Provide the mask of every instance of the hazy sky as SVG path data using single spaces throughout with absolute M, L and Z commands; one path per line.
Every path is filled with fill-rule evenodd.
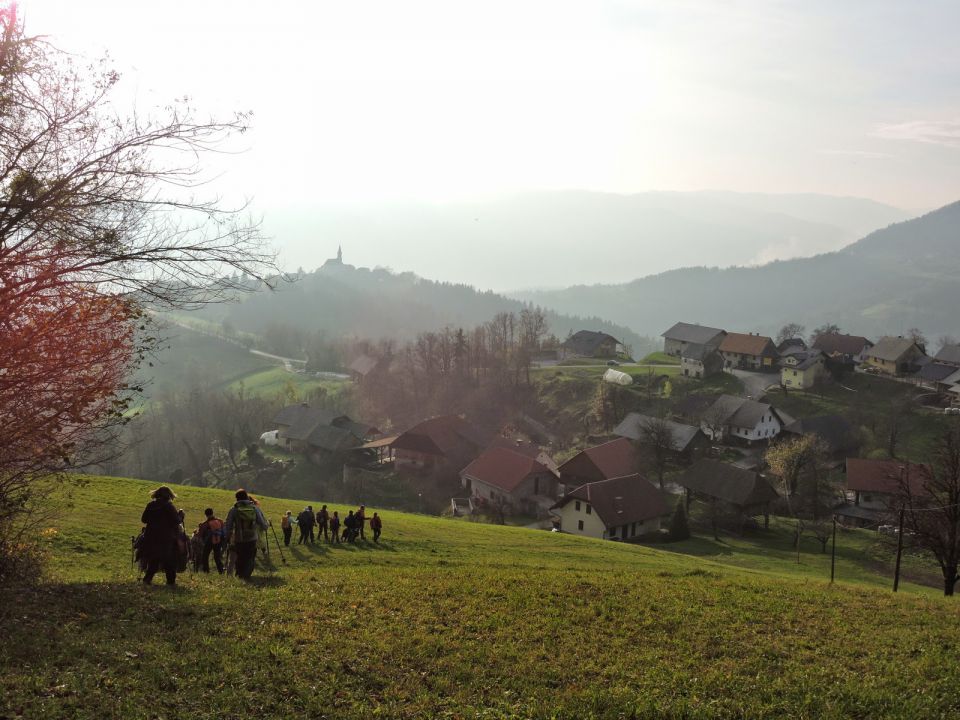
M 409 0 L 269 1 L 21 0 L 29 32 L 50 34 L 61 47 L 91 54 L 107 48 L 140 104 L 163 104 L 169 97 L 190 95 L 198 107 L 221 113 L 233 109 L 253 109 L 255 130 L 243 139 L 250 152 L 228 161 L 221 188 L 254 196 L 258 210 L 387 199 L 441 200 L 529 189 L 576 188 L 622 192 L 711 189 L 775 192 L 811 192 L 868 197 L 905 208 L 929 208 L 960 199 L 960 2 L 867 0 L 606 2 Z

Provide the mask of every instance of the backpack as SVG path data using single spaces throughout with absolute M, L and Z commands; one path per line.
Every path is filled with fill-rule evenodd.
M 257 523 L 257 512 L 255 507 L 251 504 L 242 504 L 238 503 L 235 507 L 235 522 L 233 532 L 235 542 L 254 542 L 258 540 Z
M 186 570 L 188 561 L 190 558 L 190 541 L 182 531 L 177 533 L 175 544 L 175 559 L 177 572 L 183 572 Z
M 223 521 L 216 517 L 212 517 L 207 522 L 207 531 L 210 542 L 214 545 L 219 545 L 223 539 L 224 533 L 224 525 Z

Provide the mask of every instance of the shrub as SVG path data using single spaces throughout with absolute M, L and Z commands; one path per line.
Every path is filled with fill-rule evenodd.
M 0 538 L 0 587 L 15 584 L 33 583 L 40 579 L 48 554 L 46 547 L 36 541 L 22 541 L 14 542 L 4 538 Z
M 689 539 L 690 535 L 690 531 L 686 512 L 685 499 L 682 495 L 678 500 L 675 510 L 671 519 L 669 530 L 669 538 L 674 541 Z

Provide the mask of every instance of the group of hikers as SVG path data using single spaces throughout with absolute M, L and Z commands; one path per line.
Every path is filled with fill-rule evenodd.
M 152 584 L 154 576 L 162 569 L 168 585 L 176 585 L 176 573 L 185 571 L 191 561 L 194 570 L 209 573 L 211 554 L 219 574 L 235 575 L 241 579 L 249 579 L 253 573 L 258 549 L 268 554 L 267 531 L 272 528 L 255 499 L 244 489 L 236 490 L 236 501 L 224 520 L 217 517 L 211 507 L 204 510 L 205 518 L 188 539 L 185 529 L 185 511 L 174 506 L 176 496 L 168 486 L 162 486 L 151 492 L 151 501 L 144 510 L 141 519 L 144 526 L 139 536 L 132 540 L 134 556 L 144 574 L 142 580 L 147 585 Z M 337 511 L 329 512 L 324 504 L 316 514 L 309 505 L 294 519 L 288 510 L 281 520 L 285 545 L 289 546 L 294 523 L 300 530 L 299 544 L 314 542 L 314 527 L 329 542 L 354 542 L 358 536 L 365 540 L 364 525 L 368 521 L 374 542 L 379 542 L 383 522 L 376 511 L 367 521 L 365 506 L 361 505 L 357 511 L 350 510 L 342 524 Z
M 294 524 L 299 528 L 298 544 L 315 543 L 314 529 L 316 528 L 316 537 L 318 541 L 321 535 L 327 543 L 355 542 L 356 538 L 365 539 L 364 527 L 367 521 L 365 505 L 361 505 L 356 511 L 350 510 L 341 523 L 338 511 L 329 512 L 325 503 L 315 514 L 311 505 L 304 508 L 297 516 L 293 517 L 291 511 L 287 511 L 281 521 L 285 545 L 290 545 Z M 374 541 L 378 544 L 382 529 L 382 520 L 376 511 L 369 519 L 369 525 Z

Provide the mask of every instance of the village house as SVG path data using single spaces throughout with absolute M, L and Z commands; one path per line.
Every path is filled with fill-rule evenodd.
M 886 336 L 864 353 L 864 357 L 866 366 L 882 373 L 897 376 L 910 374 L 917 371 L 921 364 L 921 360 L 926 357 L 924 351 L 910 338 Z
M 559 466 L 559 475 L 563 493 L 587 483 L 635 474 L 638 468 L 638 460 L 636 451 L 630 441 L 624 438 L 618 439 L 581 451 Z
M 728 395 L 722 395 L 705 411 L 701 420 L 701 427 L 706 436 L 715 441 L 737 439 L 749 443 L 770 440 L 778 435 L 786 423 L 784 418 L 772 405 L 744 398 Z
M 814 435 L 820 438 L 826 447 L 829 454 L 835 461 L 841 461 L 857 451 L 860 444 L 856 434 L 849 422 L 840 415 L 832 414 L 799 419 L 787 424 L 783 429 L 783 434 L 795 437 Z
M 934 362 L 944 365 L 952 366 L 956 368 L 960 368 L 960 344 L 945 344 L 933 358 Z
M 455 415 L 435 417 L 421 422 L 397 436 L 390 446 L 398 470 L 422 473 L 445 470 L 458 471 L 478 456 L 488 444 L 490 436 L 463 418 Z
M 307 402 L 283 407 L 273 418 L 273 423 L 277 426 L 276 435 L 276 443 L 279 447 L 295 452 L 303 452 L 316 463 L 335 455 L 339 455 L 359 446 L 379 436 L 380 432 L 375 427 L 355 421 L 347 416 L 319 408 L 311 407 Z
M 794 353 L 807 350 L 809 349 L 805 341 L 801 338 L 789 338 L 777 345 L 777 352 L 782 357 Z
M 846 488 L 847 502 L 838 506 L 834 511 L 845 523 L 860 527 L 874 527 L 891 519 L 897 505 L 897 497 L 901 489 L 909 486 L 914 495 L 922 494 L 923 468 L 919 465 L 891 460 L 880 460 L 856 458 L 848 458 L 846 462 Z
M 561 348 L 563 356 L 567 358 L 573 357 L 598 358 L 612 358 L 616 356 L 618 346 L 622 346 L 620 341 L 607 333 L 582 330 L 573 334 L 562 343 Z
M 724 330 L 700 325 L 678 322 L 662 334 L 664 341 L 664 354 L 680 357 L 687 346 L 691 344 L 700 345 L 716 350 L 726 335 Z
M 792 389 L 807 389 L 812 387 L 825 375 L 825 356 L 820 350 L 804 350 L 791 352 L 781 358 L 781 386 Z
M 728 333 L 719 346 L 719 350 L 724 360 L 724 368 L 730 370 L 735 369 L 773 371 L 779 354 L 771 338 L 755 334 Z
M 307 402 L 283 407 L 273 418 L 273 423 L 277 428 L 277 443 L 280 447 L 294 451 L 306 451 L 308 440 L 317 428 L 328 427 L 343 431 L 355 438 L 359 444 L 378 436 L 381 432 L 372 426 L 354 421 L 348 416 L 311 406 Z
M 559 529 L 564 532 L 596 538 L 623 541 L 659 532 L 662 517 L 670 514 L 670 509 L 661 493 L 638 473 L 626 476 L 582 484 L 563 496 L 552 508 L 559 521 Z
M 367 378 L 379 372 L 384 372 L 389 364 L 386 360 L 363 353 L 354 359 L 347 368 L 350 376 L 353 381 L 357 383 L 361 383 Z
M 947 392 L 951 397 L 953 405 L 960 405 L 960 369 L 959 371 L 945 380 L 949 385 Z
M 557 473 L 531 455 L 512 449 L 494 446 L 487 449 L 459 473 L 462 486 L 477 500 L 501 505 L 507 512 L 517 512 L 537 516 L 544 515 L 558 495 L 558 478 Z
M 716 397 L 698 393 L 690 393 L 673 402 L 672 413 L 673 417 L 688 424 L 694 424 L 699 425 L 702 417 L 715 401 Z
M 863 362 L 866 351 L 873 347 L 873 343 L 864 337 L 838 333 L 822 333 L 815 338 L 812 348 L 821 351 L 828 359 L 841 364 L 852 365 Z
M 955 377 L 960 377 L 960 367 L 944 364 L 938 361 L 924 363 L 912 377 L 918 385 L 942 393 L 949 392 L 955 382 Z
M 684 459 L 688 460 L 703 450 L 708 444 L 707 438 L 699 427 L 679 423 L 669 420 L 662 420 L 670 430 L 673 441 L 672 453 L 678 459 Z M 653 417 L 631 412 L 624 419 L 612 432 L 616 435 L 637 442 L 643 442 L 646 438 L 646 430 L 649 424 L 658 420 Z
M 693 500 L 703 501 L 712 506 L 716 513 L 715 517 L 733 513 L 737 518 L 737 525 L 741 530 L 748 518 L 763 515 L 768 526 L 770 506 L 780 495 L 765 477 L 754 470 L 749 470 L 708 458 L 702 458 L 680 475 L 675 481 L 686 490 L 688 508 Z
M 696 343 L 688 343 L 681 352 L 681 372 L 683 376 L 704 379 L 722 372 L 725 362 L 715 346 Z

